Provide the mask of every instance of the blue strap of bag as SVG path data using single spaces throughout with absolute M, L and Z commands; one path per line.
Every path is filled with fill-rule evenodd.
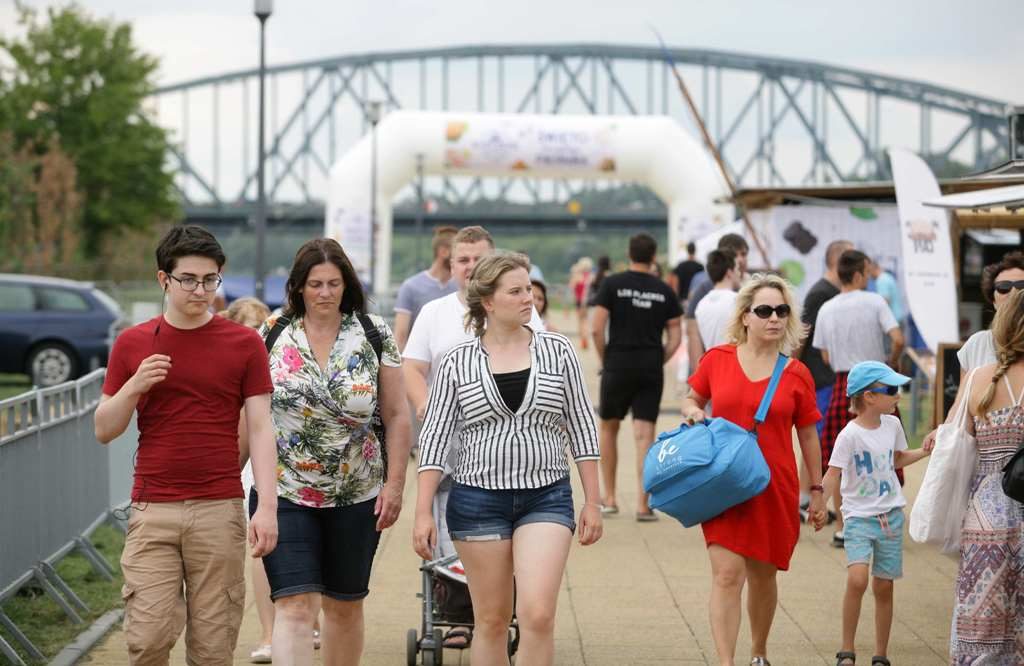
M 773 400 L 784 369 L 788 361 L 788 357 L 780 353 L 777 360 L 770 380 L 754 418 L 754 426 L 752 430 L 756 435 L 757 426 L 763 423 L 766 419 L 771 404 Z

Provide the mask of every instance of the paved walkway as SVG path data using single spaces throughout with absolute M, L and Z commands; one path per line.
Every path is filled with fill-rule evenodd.
M 560 597 L 556 623 L 556 665 L 604 666 L 717 663 L 707 617 L 710 570 L 700 529 L 686 529 L 666 516 L 656 523 L 636 523 L 629 512 L 605 520 L 605 537 L 589 548 L 573 547 Z M 779 574 L 780 600 L 769 645 L 769 655 L 775 665 L 832 664 L 839 646 L 845 567 L 843 551 L 830 547 L 831 530 L 816 533 L 804 526 L 789 572 Z M 418 559 L 410 546 L 415 475 L 410 468 L 403 513 L 398 523 L 383 536 L 375 564 L 366 610 L 368 630 L 363 665 L 396 666 L 405 663 L 405 631 L 420 626 Z M 946 663 L 956 561 L 908 540 L 905 553 L 905 578 L 896 584 L 895 617 L 889 654 L 894 664 L 919 665 Z M 634 452 L 628 422 L 620 435 L 619 501 L 624 510 L 634 504 Z M 121 632 L 114 632 L 82 662 L 114 666 L 127 663 Z M 250 593 L 235 662 L 244 665 L 260 631 Z M 873 603 L 869 593 L 865 598 L 857 646 L 863 662 L 873 654 Z M 678 421 L 674 379 L 667 380 L 664 406 L 669 412 L 658 421 L 659 431 L 674 427 Z M 926 462 L 908 468 L 906 493 L 912 498 L 919 484 Z M 749 653 L 749 626 L 744 617 L 736 663 L 745 664 Z M 596 397 L 596 361 L 592 351 L 582 353 L 593 393 Z M 445 664 L 469 664 L 469 654 L 448 650 L 444 657 Z M 171 662 L 184 665 L 182 639 Z M 582 500 L 578 482 L 574 475 L 577 503 Z

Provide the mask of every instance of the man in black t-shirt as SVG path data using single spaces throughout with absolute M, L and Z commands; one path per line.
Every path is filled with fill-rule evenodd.
M 643 232 L 632 237 L 629 243 L 630 264 L 627 271 L 606 277 L 597 295 L 592 320 L 592 332 L 596 350 L 602 362 L 599 415 L 601 420 L 600 437 L 602 478 L 604 483 L 603 513 L 618 513 L 616 496 L 617 438 L 621 421 L 630 410 L 633 414 L 634 438 L 637 449 L 637 521 L 655 520 L 642 485 L 643 460 L 653 441 L 663 387 L 663 366 L 675 353 L 681 341 L 681 310 L 676 293 L 666 284 L 648 272 L 658 250 L 654 238 Z
M 687 298 L 693 277 L 704 269 L 703 265 L 696 259 L 696 250 L 695 243 L 691 241 L 687 245 L 688 258 L 676 265 L 669 277 L 669 285 L 677 292 L 678 298 L 681 303 L 685 303 Z
M 802 321 L 808 328 L 808 334 L 801 349 L 794 353 L 809 369 L 814 380 L 819 411 L 825 415 L 830 400 L 835 378 L 834 371 L 824 362 L 820 350 L 813 347 L 810 343 L 814 336 L 818 313 L 824 303 L 840 293 L 840 285 L 837 269 L 838 260 L 844 251 L 853 249 L 853 244 L 846 240 L 835 240 L 826 247 L 826 273 L 810 289 L 805 297 L 802 312 Z M 820 436 L 823 422 L 819 420 L 818 431 Z
M 808 334 L 801 348 L 794 351 L 793 356 L 800 359 L 806 365 L 810 372 L 815 385 L 817 406 L 820 413 L 825 416 L 832 397 L 835 375 L 831 368 L 824 361 L 819 350 L 810 345 L 814 336 L 817 317 L 822 306 L 829 300 L 840 293 L 840 283 L 837 271 L 838 260 L 842 253 L 854 247 L 849 240 L 835 240 L 828 245 L 825 252 L 826 272 L 809 290 L 804 299 L 802 311 L 802 322 L 808 329 Z M 810 499 L 809 488 L 811 479 L 801 458 L 800 467 L 800 503 L 801 519 L 806 522 L 806 513 Z M 824 416 L 817 424 L 818 435 L 821 436 L 824 423 Z M 829 522 L 834 520 L 835 514 L 830 511 Z

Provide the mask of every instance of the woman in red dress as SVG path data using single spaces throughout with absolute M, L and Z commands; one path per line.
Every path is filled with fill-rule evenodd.
M 820 448 L 815 425 L 820 418 L 816 405 L 814 384 L 807 367 L 792 358 L 786 365 L 765 422 L 758 429 L 758 442 L 772 474 L 770 483 L 762 493 L 702 524 L 713 575 L 709 609 L 712 632 L 721 665 L 732 665 L 740 623 L 743 582 L 749 582 L 748 607 L 752 638 L 752 666 L 767 666 L 767 640 L 777 604 L 776 571 L 787 570 L 799 535 L 799 485 L 797 467 L 792 445 L 792 430 L 795 426 L 804 460 L 813 475 L 810 513 L 816 529 L 821 529 L 827 516 L 821 490 Z M 689 384 L 692 390 L 682 404 L 682 416 L 691 423 L 705 419 L 704 407 L 711 399 L 715 416 L 725 418 L 744 428 L 753 428 L 754 416 L 780 353 L 796 347 L 804 333 L 788 282 L 774 275 L 755 274 L 740 288 L 728 334 L 735 342 L 707 350 Z

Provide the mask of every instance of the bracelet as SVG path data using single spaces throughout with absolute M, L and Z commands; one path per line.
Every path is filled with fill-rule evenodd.
M 823 493 L 824 489 L 822 485 L 818 484 L 813 484 L 815 485 L 810 485 L 809 490 L 811 492 L 817 491 Z
M 599 509 L 603 508 L 602 507 L 602 504 L 594 502 L 584 502 L 584 506 L 593 506 Z

